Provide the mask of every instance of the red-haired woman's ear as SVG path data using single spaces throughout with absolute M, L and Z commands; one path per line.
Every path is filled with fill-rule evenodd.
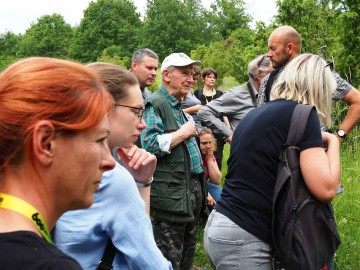
M 55 152 L 55 143 L 56 133 L 54 125 L 50 121 L 42 120 L 37 123 L 34 128 L 33 133 L 33 157 L 44 166 L 48 165 L 52 162 Z

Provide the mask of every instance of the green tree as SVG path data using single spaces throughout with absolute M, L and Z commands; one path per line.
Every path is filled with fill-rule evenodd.
M 234 30 L 241 29 L 248 29 L 252 18 L 246 11 L 245 6 L 244 0 L 216 0 L 215 3 L 211 4 L 210 9 L 207 13 L 207 17 L 213 31 L 220 34 L 223 40 L 227 39 Z
M 299 32 L 303 40 L 303 52 L 309 52 L 318 54 L 320 48 L 326 45 L 329 51 L 334 46 L 336 41 L 335 39 L 334 32 L 336 13 L 330 6 L 331 0 L 277 0 L 278 12 L 276 19 L 277 22 L 282 25 L 291 25 Z
M 126 69 L 129 69 L 131 60 L 129 57 L 125 56 L 126 57 L 121 57 L 121 56 L 123 52 L 123 48 L 120 46 L 110 46 L 103 51 L 101 55 L 96 61 L 110 63 L 118 65 Z
M 90 3 L 88 8 L 84 12 L 84 17 L 75 32 L 75 38 L 70 50 L 70 56 L 73 58 L 83 62 L 89 62 L 94 61 L 101 56 L 103 50 L 111 46 L 121 46 L 123 51 L 121 57 L 130 57 L 138 46 L 139 32 L 142 26 L 140 18 L 140 14 L 136 12 L 136 8 L 131 0 L 99 0 L 98 1 Z
M 200 0 L 186 0 L 182 1 L 178 0 L 169 0 L 165 1 L 161 0 L 148 0 L 146 13 L 142 37 L 143 37 L 143 47 L 148 47 L 158 53 L 160 59 L 164 59 L 168 54 L 175 52 L 182 52 L 190 55 L 191 50 L 201 44 L 206 43 L 210 43 L 212 36 L 208 29 L 206 27 L 206 22 L 204 16 L 204 10 L 201 4 Z
M 12 31 L 7 31 L 4 33 L 0 34 L 0 71 L 5 69 L 8 66 L 17 60 L 16 52 L 17 50 L 18 44 L 20 41 L 22 36 L 21 35 L 17 35 L 11 32 Z
M 336 70 L 346 77 L 348 81 L 357 86 L 360 85 L 360 66 L 359 62 L 360 56 L 360 6 L 358 0 L 337 0 L 332 2 L 338 12 L 339 10 L 339 15 L 336 22 L 337 28 L 337 36 L 339 39 L 340 45 L 337 50 L 338 59 L 335 63 Z
M 38 56 L 42 56 L 62 58 L 67 58 L 68 54 L 68 50 L 73 38 L 73 28 L 67 23 L 61 15 L 57 14 L 53 14 L 51 15 L 44 15 L 39 18 L 36 23 L 31 24 L 30 28 L 26 30 L 26 32 L 19 43 L 18 50 L 18 57 Z

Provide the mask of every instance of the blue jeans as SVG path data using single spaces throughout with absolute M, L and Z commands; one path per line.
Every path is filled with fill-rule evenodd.
M 222 187 L 218 185 L 212 183 L 208 183 L 208 191 L 212 197 L 213 197 L 216 202 L 218 202 L 221 196 L 222 191 Z
M 214 267 L 218 270 L 253 270 L 257 269 L 262 270 L 271 270 L 272 266 L 270 252 L 270 245 L 260 240 L 256 237 L 241 228 L 225 216 L 213 209 L 209 217 L 205 228 L 204 239 L 204 243 L 205 251 Z

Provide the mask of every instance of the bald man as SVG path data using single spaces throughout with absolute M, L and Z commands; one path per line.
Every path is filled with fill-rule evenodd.
M 290 61 L 301 53 L 302 42 L 300 34 L 291 26 L 281 26 L 274 30 L 271 34 L 268 41 L 268 46 L 269 50 L 267 54 L 270 58 L 272 65 L 275 70 L 270 74 L 263 78 L 260 86 L 258 98 L 258 107 L 269 101 L 271 87 L 276 80 L 279 74 Z M 337 88 L 333 96 L 333 100 L 339 100 L 341 99 L 349 105 L 348 111 L 343 121 L 340 125 L 338 130 L 335 133 L 340 142 L 343 140 L 360 121 L 360 92 L 351 85 L 333 70 L 334 79 L 335 77 L 337 84 Z

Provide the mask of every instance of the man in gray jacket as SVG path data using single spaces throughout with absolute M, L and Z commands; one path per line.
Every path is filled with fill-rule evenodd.
M 198 116 L 202 122 L 202 124 L 212 129 L 213 133 L 221 134 L 226 142 L 231 142 L 233 131 L 245 115 L 251 110 L 257 106 L 256 100 L 258 91 L 262 78 L 272 71 L 271 63 L 269 57 L 265 54 L 257 57 L 248 64 L 249 81 L 243 85 L 237 86 L 227 91 L 220 97 L 210 102 L 199 110 Z M 220 120 L 223 116 L 227 116 L 230 124 L 230 127 Z

